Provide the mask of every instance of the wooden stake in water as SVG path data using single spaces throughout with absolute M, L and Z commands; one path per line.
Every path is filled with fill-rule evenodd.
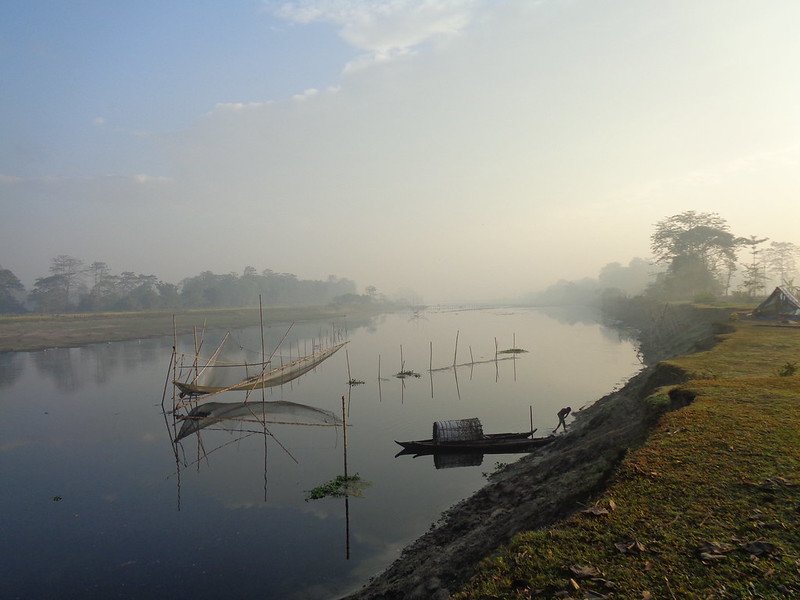
M 530 423 L 531 435 L 532 435 L 534 430 L 533 425 L 532 409 L 532 405 L 529 406 L 530 414 Z
M 460 331 L 457 330 L 455 341 L 454 357 L 453 364 L 454 368 L 456 366 L 457 360 L 458 340 Z
M 259 293 L 259 313 L 260 321 L 261 353 L 262 359 L 261 366 L 262 374 L 264 370 L 266 362 L 266 356 L 264 332 L 263 314 L 262 295 Z M 263 385 L 261 389 L 262 401 L 262 413 L 263 421 L 266 422 L 264 411 L 265 389 Z
M 347 426 L 346 403 L 345 396 L 342 396 L 343 426 L 343 434 L 344 456 L 344 475 L 346 481 L 348 476 L 347 451 Z
M 342 396 L 343 429 L 344 463 L 343 465 L 344 471 L 345 486 L 349 486 L 348 475 L 347 452 L 347 421 L 345 396 Z M 346 559 L 350 560 L 350 541 L 349 508 L 349 489 L 346 489 L 345 496 L 346 530 Z

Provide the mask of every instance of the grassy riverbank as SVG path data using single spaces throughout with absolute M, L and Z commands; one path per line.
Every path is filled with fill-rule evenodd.
M 151 311 L 120 313 L 96 313 L 49 315 L 0 316 L 0 352 L 38 350 L 55 347 L 73 347 L 90 343 L 116 341 L 159 336 L 172 335 L 174 328 L 180 333 L 190 333 L 194 327 L 233 328 L 258 325 L 260 321 L 259 308 L 241 308 L 235 309 L 186 310 L 182 311 Z M 299 322 L 341 318 L 350 313 L 367 314 L 365 308 L 338 308 L 318 306 L 296 306 L 292 307 L 264 307 L 263 312 L 264 324 Z
M 790 598 L 800 596 L 800 538 L 797 534 L 800 509 L 800 370 L 789 376 L 800 363 L 800 326 L 769 321 L 732 321 L 733 331 L 722 335 L 723 340 L 709 351 L 682 356 L 662 364 L 672 371 L 681 370 L 688 382 L 660 389 L 642 402 L 669 404 L 669 392 L 678 388 L 684 397 L 696 397 L 690 405 L 664 415 L 644 446 L 627 454 L 605 492 L 583 510 L 551 527 L 518 535 L 500 553 L 484 561 L 478 574 L 455 598 L 463 599 L 512 598 L 716 599 L 731 598 Z

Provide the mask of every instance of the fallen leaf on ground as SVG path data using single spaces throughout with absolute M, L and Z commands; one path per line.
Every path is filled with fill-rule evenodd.
M 755 541 L 746 543 L 741 546 L 741 549 L 755 556 L 761 556 L 767 554 L 772 554 L 776 548 L 774 544 L 764 541 Z
M 701 560 L 705 562 L 714 562 L 723 560 L 727 557 L 723 554 L 716 554 L 705 552 L 701 552 L 700 555 Z
M 701 552 L 705 552 L 713 554 L 724 554 L 732 551 L 737 548 L 731 544 L 713 541 L 712 541 L 707 543 L 707 544 L 700 548 Z
M 646 551 L 646 547 L 640 542 L 636 540 L 631 541 L 616 543 L 615 546 L 620 552 L 625 553 L 642 552 Z
M 573 565 L 569 567 L 570 571 L 574 574 L 577 579 L 584 579 L 601 576 L 601 573 L 596 567 L 588 566 Z
M 609 596 L 598 593 L 590 590 L 584 591 L 583 600 L 608 600 Z
M 596 516 L 605 515 L 609 513 L 607 509 L 597 506 L 593 506 L 588 508 L 581 511 L 583 513 L 592 515 Z

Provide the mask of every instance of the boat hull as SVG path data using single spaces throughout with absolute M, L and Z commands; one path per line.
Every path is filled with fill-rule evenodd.
M 535 438 L 530 437 L 530 433 L 505 433 L 503 434 L 491 434 L 477 440 L 441 442 L 437 442 L 431 439 L 427 440 L 408 441 L 402 442 L 396 441 L 403 449 L 400 454 L 425 454 L 469 452 L 496 453 L 510 453 L 531 451 L 539 447 L 549 444 L 554 440 L 556 436 L 551 436 Z

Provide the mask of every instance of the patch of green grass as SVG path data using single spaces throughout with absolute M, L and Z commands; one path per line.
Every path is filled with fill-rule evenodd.
M 348 496 L 362 497 L 364 488 L 369 487 L 370 483 L 362 480 L 358 474 L 348 476 L 338 475 L 332 480 L 314 488 L 306 492 L 306 501 L 311 500 L 315 500 L 330 497 L 338 498 Z
M 800 352 L 800 325 L 783 325 L 776 321 L 758 321 L 740 320 L 732 323 L 734 327 L 734 332 L 719 335 L 722 341 L 711 349 L 707 351 L 675 358 L 664 363 L 682 368 L 696 379 L 709 378 L 708 374 L 712 373 L 718 378 L 766 377 L 774 375 L 776 366 L 787 362 L 796 361 Z
M 796 362 L 787 362 L 776 370 L 775 374 L 782 377 L 787 376 L 792 376 L 797 375 L 800 368 Z
M 790 362 L 800 348 L 800 330 L 787 327 L 766 327 L 742 321 L 723 343 L 709 351 L 669 361 L 693 373 L 717 373 L 717 379 L 692 380 L 681 387 L 698 394 L 693 404 L 665 415 L 645 445 L 627 455 L 607 490 L 594 504 L 603 510 L 577 513 L 551 528 L 520 534 L 504 550 L 483 562 L 479 574 L 454 598 L 566 598 L 663 599 L 792 598 L 800 595 L 800 538 L 797 534 L 800 506 L 800 376 L 775 376 L 775 365 Z M 662 389 L 646 401 L 666 401 Z

